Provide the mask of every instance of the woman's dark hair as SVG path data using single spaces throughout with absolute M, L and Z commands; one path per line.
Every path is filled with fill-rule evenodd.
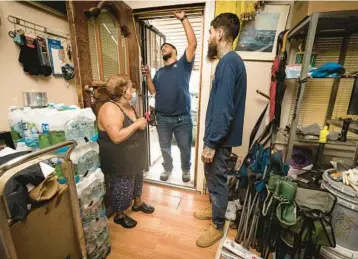
M 112 76 L 108 79 L 106 88 L 109 95 L 110 99 L 114 100 L 118 100 L 123 94 L 127 89 L 129 87 L 127 87 L 130 80 L 128 76 L 127 75 L 117 74 Z
M 239 33 L 240 29 L 240 21 L 237 15 L 233 13 L 222 13 L 214 18 L 211 23 L 211 26 L 215 29 L 221 28 L 224 32 L 224 38 L 228 41 L 232 42 L 235 40 Z

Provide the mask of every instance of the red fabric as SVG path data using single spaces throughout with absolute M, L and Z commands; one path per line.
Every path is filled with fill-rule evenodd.
M 279 57 L 276 56 L 273 62 L 273 64 L 271 70 L 271 75 L 270 94 L 270 111 L 269 109 L 270 120 L 271 122 L 274 118 L 275 112 L 276 92 L 277 87 L 276 74 L 277 70 L 278 72 L 279 66 Z

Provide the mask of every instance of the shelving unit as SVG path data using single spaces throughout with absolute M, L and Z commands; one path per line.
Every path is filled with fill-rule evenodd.
M 350 37 L 354 34 L 358 33 L 358 10 L 356 11 L 342 11 L 334 12 L 314 13 L 310 16 L 305 18 L 304 20 L 291 30 L 288 36 L 288 40 L 297 39 L 305 39 L 305 48 L 301 71 L 298 81 L 301 82 L 297 91 L 295 111 L 290 124 L 291 126 L 286 155 L 286 163 L 291 158 L 293 147 L 296 141 L 296 135 L 300 110 L 304 94 L 307 79 L 307 75 L 310 63 L 314 42 L 318 38 L 343 37 L 338 63 L 344 65 L 347 53 Z M 326 115 L 326 123 L 329 123 L 331 119 L 338 91 L 341 78 L 334 79 Z

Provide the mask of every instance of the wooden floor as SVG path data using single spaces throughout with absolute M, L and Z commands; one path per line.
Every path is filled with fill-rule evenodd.
M 192 215 L 195 210 L 204 208 L 209 205 L 209 199 L 207 195 L 201 195 L 194 192 L 180 190 L 171 188 L 145 184 L 143 192 L 143 201 L 155 206 L 155 214 L 149 215 L 139 212 L 133 212 L 129 210 L 128 214 L 138 221 L 138 225 L 133 229 L 126 229 L 114 223 L 112 217 L 110 220 L 110 234 L 112 251 L 108 259 L 122 258 L 121 259 L 127 258 L 186 259 L 210 259 L 215 257 L 218 244 L 209 248 L 203 249 L 196 246 L 195 241 L 200 234 L 210 223 L 210 221 L 202 221 L 195 219 Z

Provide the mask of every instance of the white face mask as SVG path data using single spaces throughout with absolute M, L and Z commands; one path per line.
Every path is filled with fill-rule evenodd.
M 129 102 L 131 106 L 135 106 L 137 102 L 137 95 L 135 91 L 133 94 L 132 92 L 132 98 Z

